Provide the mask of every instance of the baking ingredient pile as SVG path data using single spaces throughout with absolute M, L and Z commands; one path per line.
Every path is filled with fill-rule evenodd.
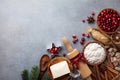
M 106 8 L 102 10 L 101 10 L 98 15 L 96 20 L 94 18 L 95 18 L 95 13 L 93 10 L 90 16 L 85 20 L 86 19 L 82 19 L 83 24 L 85 24 L 87 20 L 88 24 L 94 24 L 95 22 L 96 21 L 97 26 L 96 28 L 90 27 L 89 27 L 86 32 L 88 33 L 82 32 L 82 38 L 79 40 L 76 35 L 77 34 L 72 34 L 73 41 L 72 39 L 72 41 L 68 41 L 66 37 L 63 37 L 61 40 L 68 52 L 60 53 L 63 47 L 61 46 L 55 46 L 54 42 L 53 44 L 52 42 L 52 47 L 48 49 L 47 50 L 49 54 L 43 54 L 40 59 L 39 68 L 36 66 L 33 67 L 30 73 L 29 72 L 27 69 L 23 70 L 21 74 L 23 80 L 118 80 L 120 77 L 120 28 L 120 17 L 119 13 L 115 10 L 110 8 Z M 71 42 L 74 44 L 74 45 L 79 43 L 82 47 L 81 51 L 79 51 L 71 46 Z M 90 38 L 90 36 L 93 40 L 88 39 Z M 87 38 L 88 40 L 86 41 Z

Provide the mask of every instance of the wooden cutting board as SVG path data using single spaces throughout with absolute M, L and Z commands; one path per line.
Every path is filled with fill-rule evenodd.
M 48 67 L 48 74 L 52 80 L 70 80 L 68 79 L 70 78 L 69 74 L 63 76 L 58 78 L 54 79 L 53 78 L 52 74 L 50 70 L 50 66 L 51 66 L 62 61 L 67 61 L 70 71 L 72 71 L 73 68 L 72 65 L 68 59 L 63 57 L 57 57 L 53 59 L 49 62 Z

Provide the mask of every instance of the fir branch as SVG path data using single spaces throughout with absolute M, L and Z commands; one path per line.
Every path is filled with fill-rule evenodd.
M 29 76 L 28 70 L 24 69 L 26 70 L 23 70 L 21 74 L 22 78 L 22 80 L 29 80 L 28 74 Z
M 42 79 L 43 80 L 50 80 L 49 76 L 48 75 L 46 71 Z
M 38 66 L 33 66 L 31 71 L 30 74 L 30 80 L 38 80 L 39 72 Z

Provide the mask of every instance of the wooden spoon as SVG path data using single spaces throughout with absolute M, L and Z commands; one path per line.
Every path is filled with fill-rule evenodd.
M 50 58 L 47 54 L 43 54 L 45 55 L 41 55 L 43 56 L 41 57 L 39 67 L 40 65 L 40 71 L 39 75 L 38 80 L 41 80 L 44 74 L 47 69 L 48 63 L 50 62 Z

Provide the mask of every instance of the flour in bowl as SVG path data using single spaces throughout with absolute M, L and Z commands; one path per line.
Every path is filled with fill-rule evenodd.
M 89 63 L 95 64 L 100 62 L 103 61 L 103 60 L 105 56 L 105 50 L 104 49 L 100 44 L 96 43 L 90 43 L 85 47 L 84 52 L 84 56 Z

